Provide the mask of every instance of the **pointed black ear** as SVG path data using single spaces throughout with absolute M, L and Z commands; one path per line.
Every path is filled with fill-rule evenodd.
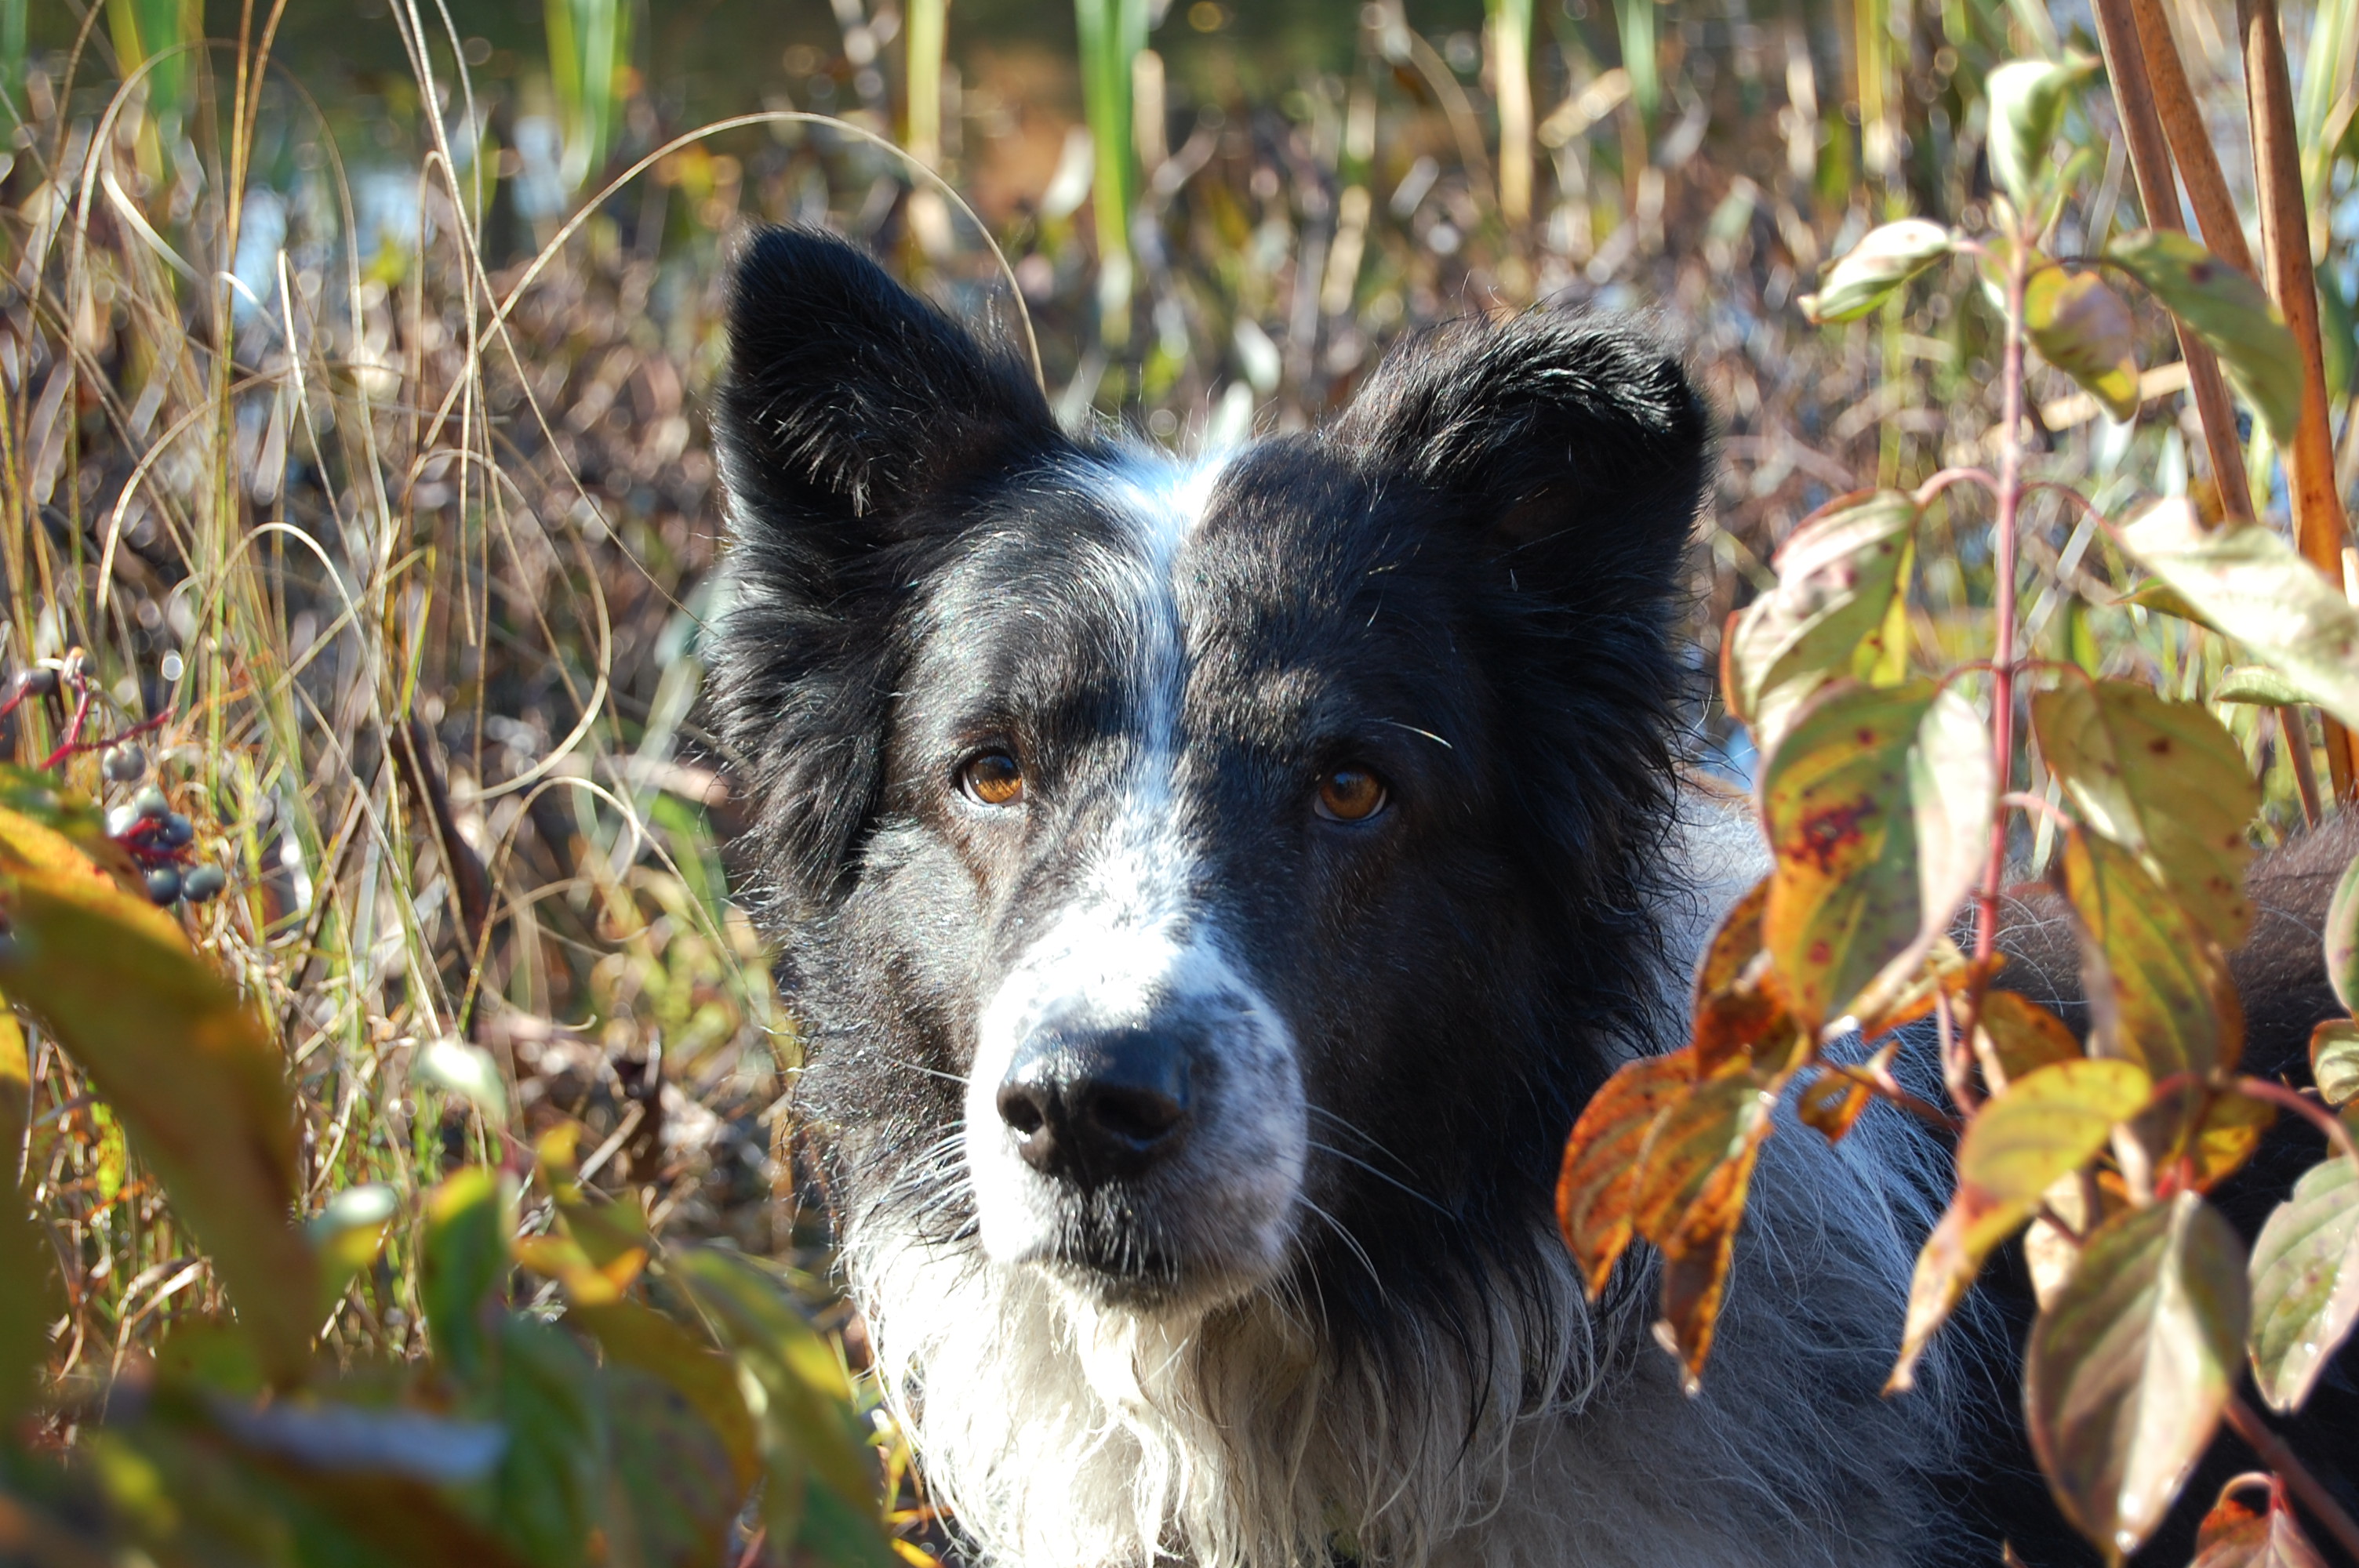
M 736 262 L 729 315 L 729 359 L 712 418 L 735 536 L 730 559 L 731 607 L 722 626 L 712 687 L 723 735 L 744 766 L 752 799 L 752 892 L 781 914 L 815 906 L 835 891 L 879 793 L 888 698 L 897 675 L 897 627 L 908 588 L 929 554 L 952 546 L 967 521 L 962 497 L 995 477 L 1036 460 L 1062 439 L 1028 368 L 1011 354 L 990 350 L 845 243 L 816 232 L 774 229 L 756 234 Z
M 1708 482 L 1711 423 L 1706 406 L 1676 358 L 1625 324 L 1537 309 L 1497 324 L 1478 319 L 1448 323 L 1411 335 L 1394 347 L 1334 427 L 1334 435 L 1376 473 L 1404 474 L 1464 503 L 1518 584 L 1569 606 L 1607 602 L 1625 611 L 1671 594 Z
M 770 229 L 757 232 L 736 261 L 729 313 L 729 361 L 715 420 L 726 480 L 741 532 L 891 514 L 933 486 L 952 482 L 967 469 L 1055 434 L 1048 406 L 1027 368 L 1012 354 L 987 350 L 962 327 L 897 283 L 861 251 L 816 230 Z

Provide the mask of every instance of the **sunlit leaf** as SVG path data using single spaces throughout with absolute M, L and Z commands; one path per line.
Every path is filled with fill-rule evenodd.
M 1960 1180 L 2003 1202 L 2035 1203 L 2053 1183 L 2087 1164 L 2104 1147 L 2114 1127 L 2137 1114 L 2152 1095 L 2152 1082 L 2147 1072 L 2132 1062 L 2081 1058 L 2055 1063 L 2027 1073 L 1976 1113 L 1958 1148 Z
M 496 1127 L 505 1122 L 507 1112 L 507 1096 L 498 1065 L 486 1051 L 454 1037 L 440 1037 L 427 1042 L 419 1047 L 413 1067 L 419 1077 L 472 1103 L 490 1125 Z
M 2359 1025 L 2347 1019 L 2324 1022 L 2313 1031 L 2309 1051 L 2313 1079 L 2321 1096 L 2330 1106 L 2344 1106 L 2359 1098 Z
M 1955 242 L 1948 230 L 1929 221 L 1911 219 L 1887 223 L 1871 231 L 1830 268 L 1818 293 L 1798 301 L 1808 317 L 1821 323 L 1853 320 L 1871 312 L 1911 278 L 1951 253 Z
M 2159 578 L 2148 577 L 2112 601 L 2122 607 L 2136 606 L 2150 612 L 2167 615 L 2214 631 L 2219 630 L 2207 616 L 2169 583 Z
M 499 1322 L 495 1410 L 506 1440 L 495 1475 L 493 1523 L 538 1563 L 581 1562 L 593 1525 L 603 1508 L 601 1487 L 603 1412 L 600 1408 L 602 1386 L 590 1361 L 570 1335 L 529 1318 L 510 1316 Z
M 2017 992 L 1992 989 L 1985 991 L 1974 1020 L 1972 1044 L 1992 1092 L 2002 1092 L 2016 1079 L 2046 1065 L 2076 1059 L 2082 1054 L 2077 1039 L 2055 1014 Z
M 597 1305 L 570 1304 L 568 1317 L 595 1337 L 609 1364 L 633 1367 L 658 1378 L 689 1402 L 716 1435 L 741 1493 L 752 1486 L 759 1472 L 758 1440 L 752 1416 L 747 1411 L 732 1362 L 678 1322 L 637 1302 L 625 1298 Z
M 249 1007 L 190 951 L 179 926 L 166 912 L 134 895 L 60 835 L 18 814 L 0 810 L 0 892 L 15 942 L 0 971 L 10 996 L 47 1025 L 125 1126 L 204 1248 L 273 1377 L 292 1383 L 308 1370 L 318 1295 L 312 1254 L 289 1220 L 298 1187 L 294 1114 L 277 1052 Z
M 2167 1202 L 2117 1215 L 2092 1233 L 2070 1278 L 2034 1323 L 2026 1360 L 2026 1414 L 2035 1452 L 2065 1513 L 2091 1541 L 2115 1560 L 2136 1548 L 2158 1525 L 2212 1436 L 2231 1389 L 2247 1321 L 2243 1250 L 2233 1229 L 2197 1195 L 2187 1193 Z
M 2283 1412 L 2299 1409 L 2359 1316 L 2359 1171 L 2346 1155 L 2332 1153 L 2300 1178 L 2292 1194 L 2271 1213 L 2256 1241 L 2250 1270 L 2253 1313 L 2251 1353 L 2256 1383 L 2272 1407 Z
M 322 1314 L 340 1297 L 352 1280 L 376 1260 L 399 1203 L 398 1194 L 388 1184 L 371 1182 L 334 1195 L 305 1225 L 305 1233 L 319 1259 Z
M 723 1561 L 731 1526 L 745 1501 L 746 1483 L 734 1480 L 732 1456 L 694 1404 L 666 1379 L 640 1368 L 610 1364 L 603 1374 L 614 1453 L 603 1510 L 612 1562 L 642 1563 L 647 1568 L 705 1568 Z
M 1761 946 L 1761 915 L 1767 901 L 1767 878 L 1743 896 L 1723 918 L 1699 965 L 1692 1011 L 1692 1041 L 1695 1074 L 1708 1076 L 1734 1056 L 1785 1058 L 1798 1044 L 1798 1031 L 1775 991 Z
M 2313 702 L 2313 697 L 2280 673 L 2261 665 L 2245 665 L 2228 667 L 2213 686 L 2211 695 L 2213 701 L 2275 707 L 2288 707 Z
M 1888 491 L 1858 492 L 1832 502 L 1798 527 L 1774 559 L 1778 583 L 1738 615 L 1723 646 L 1725 697 L 1732 712 L 1747 723 L 1763 755 L 1773 751 L 1798 706 L 1827 682 L 1848 673 L 1862 643 L 1878 634 L 1901 586 L 1901 573 L 1918 509 L 1910 496 Z
M 2201 704 L 2169 702 L 2144 685 L 2122 681 L 2086 682 L 2073 678 L 2033 696 L 2029 706 L 2043 756 L 2086 826 L 2130 851 L 2223 948 L 2238 946 L 2249 929 L 2252 913 L 2243 882 L 2253 852 L 2245 831 L 2261 803 L 2239 744 Z
M 2279 443 L 2291 441 L 2301 396 L 2300 360 L 2289 330 L 2260 285 L 2243 272 L 2220 261 L 2186 234 L 2164 231 L 2140 231 L 2113 241 L 2105 254 L 2126 269 L 2220 357 L 2223 368 Z
M 2254 1487 L 2249 1478 L 2232 1480 L 2199 1529 L 2196 1556 L 2189 1568 L 2327 1568 L 2323 1560 L 2303 1534 L 2291 1510 L 2272 1495 L 2265 1507 L 2256 1510 L 2242 1501 L 2237 1492 Z
M 2061 63 L 2040 60 L 2012 60 L 1995 68 L 1984 81 L 1990 111 L 1987 147 L 1993 178 L 2021 211 L 2030 211 L 2051 177 L 2050 150 L 2058 132 L 2069 92 L 2095 69 L 2096 61 L 2082 59 Z
M 1849 1010 L 1870 1014 L 1905 986 L 1973 883 L 1987 844 L 1995 791 L 1987 735 L 1973 707 L 1958 693 L 1919 680 L 1889 689 L 1839 684 L 1814 698 L 1798 716 L 1764 771 L 1759 790 L 1777 862 L 1763 918 L 1764 944 L 1773 956 L 1783 997 L 1806 1027 L 1814 1028 Z
M 2355 859 L 2342 876 L 2330 903 L 2324 935 L 2324 953 L 2329 980 L 2347 1011 L 2359 1012 L 2359 859 Z
M 2003 1201 L 1971 1186 L 1962 1185 L 1920 1250 L 1913 1272 L 1900 1354 L 1886 1384 L 1887 1393 L 1912 1389 L 1914 1368 L 1925 1347 L 1974 1283 L 1989 1254 L 2019 1228 L 2033 1211 L 2033 1204 Z
M 2158 1095 L 2153 1121 L 2185 1129 L 2180 1144 L 2168 1152 L 2168 1159 L 2185 1162 L 2186 1179 L 2199 1191 L 2209 1191 L 2245 1164 L 2277 1119 L 2277 1108 L 2267 1101 L 2231 1090 L 2218 1090 L 2196 1081 L 2182 1080 Z
M 1695 1054 L 1691 1047 L 1667 1054 L 1643 1058 L 1623 1065 L 1583 1108 L 1568 1141 L 1556 1193 L 1560 1228 L 1593 1298 L 1603 1291 L 1613 1268 L 1631 1240 L 1639 1159 L 1652 1124 L 1673 1099 L 1686 1093 L 1695 1077 Z
M 1633 1218 L 1639 1234 L 1656 1245 L 1664 1258 L 1664 1318 L 1658 1335 L 1680 1359 L 1691 1390 L 1708 1358 L 1731 1258 L 1759 1146 L 1772 1130 L 1772 1113 L 1784 1078 L 1734 1069 L 1695 1085 L 1656 1119 L 1642 1151 Z
M 508 1267 L 516 1195 L 513 1182 L 490 1167 L 472 1166 L 459 1170 L 426 1195 L 423 1204 L 422 1293 L 436 1362 L 462 1382 L 478 1382 L 491 1368 L 493 1341 L 488 1328 L 495 1311 L 491 1295 Z
M 1858 1077 L 1831 1070 L 1823 1070 L 1804 1085 L 1797 1096 L 1796 1113 L 1799 1119 L 1824 1135 L 1831 1143 L 1842 1141 L 1873 1098 L 1868 1086 Z
M 2061 861 L 2065 890 L 2082 927 L 2082 973 L 2092 1017 L 2090 1054 L 2139 1063 L 2156 1079 L 2184 1072 L 2203 1075 L 2234 1065 L 2243 1045 L 2241 1013 L 2219 949 L 2186 912 L 2125 849 L 2076 827 L 2066 835 Z
M 2117 423 L 2134 419 L 2141 404 L 2135 326 L 2127 307 L 2094 272 L 2069 273 L 2059 267 L 2045 267 L 2027 280 L 2024 328 L 2041 356 L 2088 391 Z

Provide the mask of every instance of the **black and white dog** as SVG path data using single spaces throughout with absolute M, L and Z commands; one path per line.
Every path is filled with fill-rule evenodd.
M 1691 956 L 1723 901 L 1757 872 L 1755 828 L 1680 786 L 1672 738 L 1682 678 L 1672 631 L 1712 443 L 1708 410 L 1675 360 L 1628 329 L 1549 311 L 1431 329 L 1400 344 L 1331 427 L 1182 463 L 1148 448 L 1061 432 L 1031 377 L 832 238 L 772 230 L 739 263 L 718 429 L 738 541 L 718 697 L 757 812 L 750 859 L 813 1053 L 801 1099 L 832 1138 L 831 1197 L 851 1285 L 929 1484 L 984 1561 L 1035 1568 L 1288 1568 L 1296 1564 L 1886 1565 L 1936 1561 L 1963 1540 L 1933 1488 L 1956 1465 L 1968 1369 L 1935 1357 L 1909 1398 L 1882 1399 L 1936 1153 L 1888 1117 L 1832 1149 L 1807 1133 L 1769 1141 L 1711 1374 L 1695 1400 L 1649 1338 L 1643 1280 L 1586 1303 L 1550 1213 L 1561 1144 L 1584 1098 L 1622 1059 L 1677 1043 Z

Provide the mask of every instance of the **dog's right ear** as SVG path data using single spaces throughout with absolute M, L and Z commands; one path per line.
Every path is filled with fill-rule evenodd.
M 736 262 L 728 315 L 729 359 L 715 422 L 724 476 L 741 535 L 767 545 L 775 533 L 819 534 L 808 541 L 820 554 L 871 545 L 911 503 L 979 465 L 1006 461 L 1057 435 L 1046 401 L 1027 367 L 1010 353 L 988 351 L 956 323 L 894 281 L 869 257 L 840 239 L 814 231 L 777 228 L 758 232 Z
M 729 311 L 729 359 L 712 421 L 734 530 L 732 606 L 721 629 L 712 687 L 723 737 L 741 762 L 751 799 L 752 893 L 784 914 L 821 904 L 838 886 L 881 788 L 886 706 L 897 675 L 895 630 L 918 555 L 956 538 L 965 522 L 958 493 L 984 478 L 1034 462 L 1062 440 L 1029 369 L 1010 353 L 992 351 L 846 243 L 815 232 L 773 228 L 756 234 L 737 261 Z

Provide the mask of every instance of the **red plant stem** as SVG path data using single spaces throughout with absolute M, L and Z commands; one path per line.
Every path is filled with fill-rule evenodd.
M 2329 1490 L 2320 1483 L 2279 1435 L 2239 1397 L 2231 1394 L 2224 1412 L 2227 1424 L 2235 1432 L 2354 1558 L 2359 1558 L 2359 1526 Z
M 75 708 L 60 744 L 41 764 L 43 769 L 54 768 L 78 750 L 82 730 L 87 720 L 93 697 L 92 688 L 85 682 L 78 697 Z
M 1950 487 L 1962 482 L 1978 483 L 1988 489 L 1996 489 L 1996 481 L 1987 470 L 1973 467 L 1951 467 L 1938 471 L 1919 486 L 1911 498 L 1919 508 L 1925 507 Z
M 2354 1143 L 2351 1130 L 2333 1114 L 2321 1105 L 2283 1085 L 2252 1076 L 2239 1076 L 2234 1081 L 2235 1089 L 2250 1098 L 2260 1099 L 2283 1107 L 2310 1121 L 2346 1156 L 2359 1164 L 2359 1143 Z
M 2017 515 L 2021 491 L 2021 424 L 2024 417 L 2024 352 L 2023 324 L 2029 235 L 2018 235 L 2008 250 L 2001 451 L 1995 497 L 1994 597 L 1996 620 L 1993 660 L 1993 745 L 1997 781 L 2003 793 L 2010 780 L 2014 737 L 2014 697 L 2016 621 Z M 1974 957 L 1979 964 L 1994 954 L 2004 881 L 2007 816 L 2002 808 L 1992 813 L 1989 859 L 1977 902 L 1977 925 Z
M 2001 797 L 2001 806 L 2023 809 L 2027 814 L 2046 816 L 2060 827 L 2068 829 L 2076 824 L 2071 816 L 2041 796 L 2024 792 L 2009 792 Z

